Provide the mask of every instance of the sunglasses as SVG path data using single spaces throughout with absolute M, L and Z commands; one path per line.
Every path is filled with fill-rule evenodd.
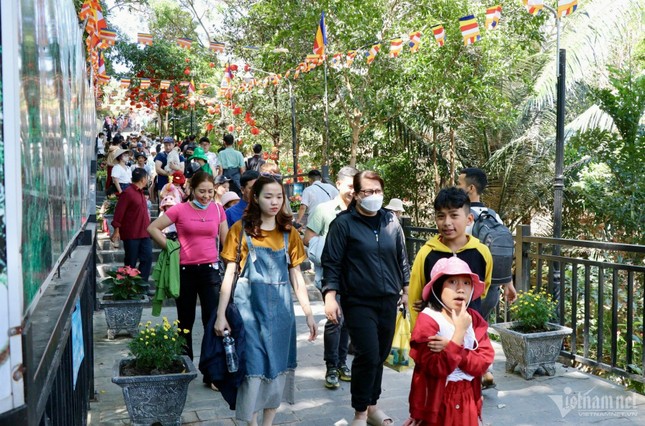
M 261 176 L 273 179 L 277 182 L 280 183 L 282 183 L 283 176 L 280 174 L 276 174 L 264 172 L 261 172 L 260 175 Z

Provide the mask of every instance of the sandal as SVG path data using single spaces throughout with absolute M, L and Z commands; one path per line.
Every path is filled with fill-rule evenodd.
M 385 426 L 389 424 L 393 425 L 394 423 L 392 418 L 384 413 L 382 410 L 378 408 L 371 413 L 370 414 L 368 410 L 368 418 L 367 423 L 373 426 Z M 391 423 L 384 423 L 388 421 Z
M 481 382 L 482 390 L 488 389 L 491 388 L 496 388 L 496 383 L 495 383 L 493 375 L 491 373 L 487 373 L 482 377 Z

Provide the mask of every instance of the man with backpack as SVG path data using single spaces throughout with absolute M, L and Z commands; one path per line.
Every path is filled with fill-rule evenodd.
M 488 183 L 487 176 L 483 170 L 476 168 L 466 168 L 461 170 L 458 180 L 458 187 L 462 189 L 467 193 L 471 203 L 471 209 L 474 219 L 472 227 L 467 228 L 466 232 L 478 238 L 481 242 L 489 247 L 493 260 L 492 282 L 486 297 L 482 302 L 481 313 L 486 320 L 499 302 L 500 286 L 504 287 L 504 297 L 508 303 L 512 303 L 517 297 L 512 278 L 512 267 L 514 247 L 513 242 L 513 237 L 509 229 L 505 226 L 497 213 L 483 204 L 480 198 Z

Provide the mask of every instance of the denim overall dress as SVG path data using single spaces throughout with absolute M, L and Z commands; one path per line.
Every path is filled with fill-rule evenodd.
M 249 252 L 246 263 L 236 286 L 234 300 L 240 312 L 244 324 L 246 336 L 246 364 L 247 374 L 244 381 L 238 390 L 236 405 L 236 419 L 250 421 L 254 413 L 265 408 L 278 408 L 283 398 L 290 403 L 294 402 L 296 355 L 296 328 L 289 273 L 290 260 L 288 252 L 288 233 L 284 233 L 284 248 L 279 250 L 254 246 L 250 237 L 244 233 Z

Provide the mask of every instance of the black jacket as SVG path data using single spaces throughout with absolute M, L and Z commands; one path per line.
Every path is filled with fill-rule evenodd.
M 379 209 L 380 219 L 376 230 L 357 212 L 354 206 L 350 206 L 346 211 L 340 213 L 330 226 L 321 260 L 323 271 L 322 289 L 324 293 L 334 289 L 347 301 L 398 295 L 403 286 L 409 285 L 410 270 L 405 247 L 405 239 L 402 228 L 393 213 L 384 209 Z

